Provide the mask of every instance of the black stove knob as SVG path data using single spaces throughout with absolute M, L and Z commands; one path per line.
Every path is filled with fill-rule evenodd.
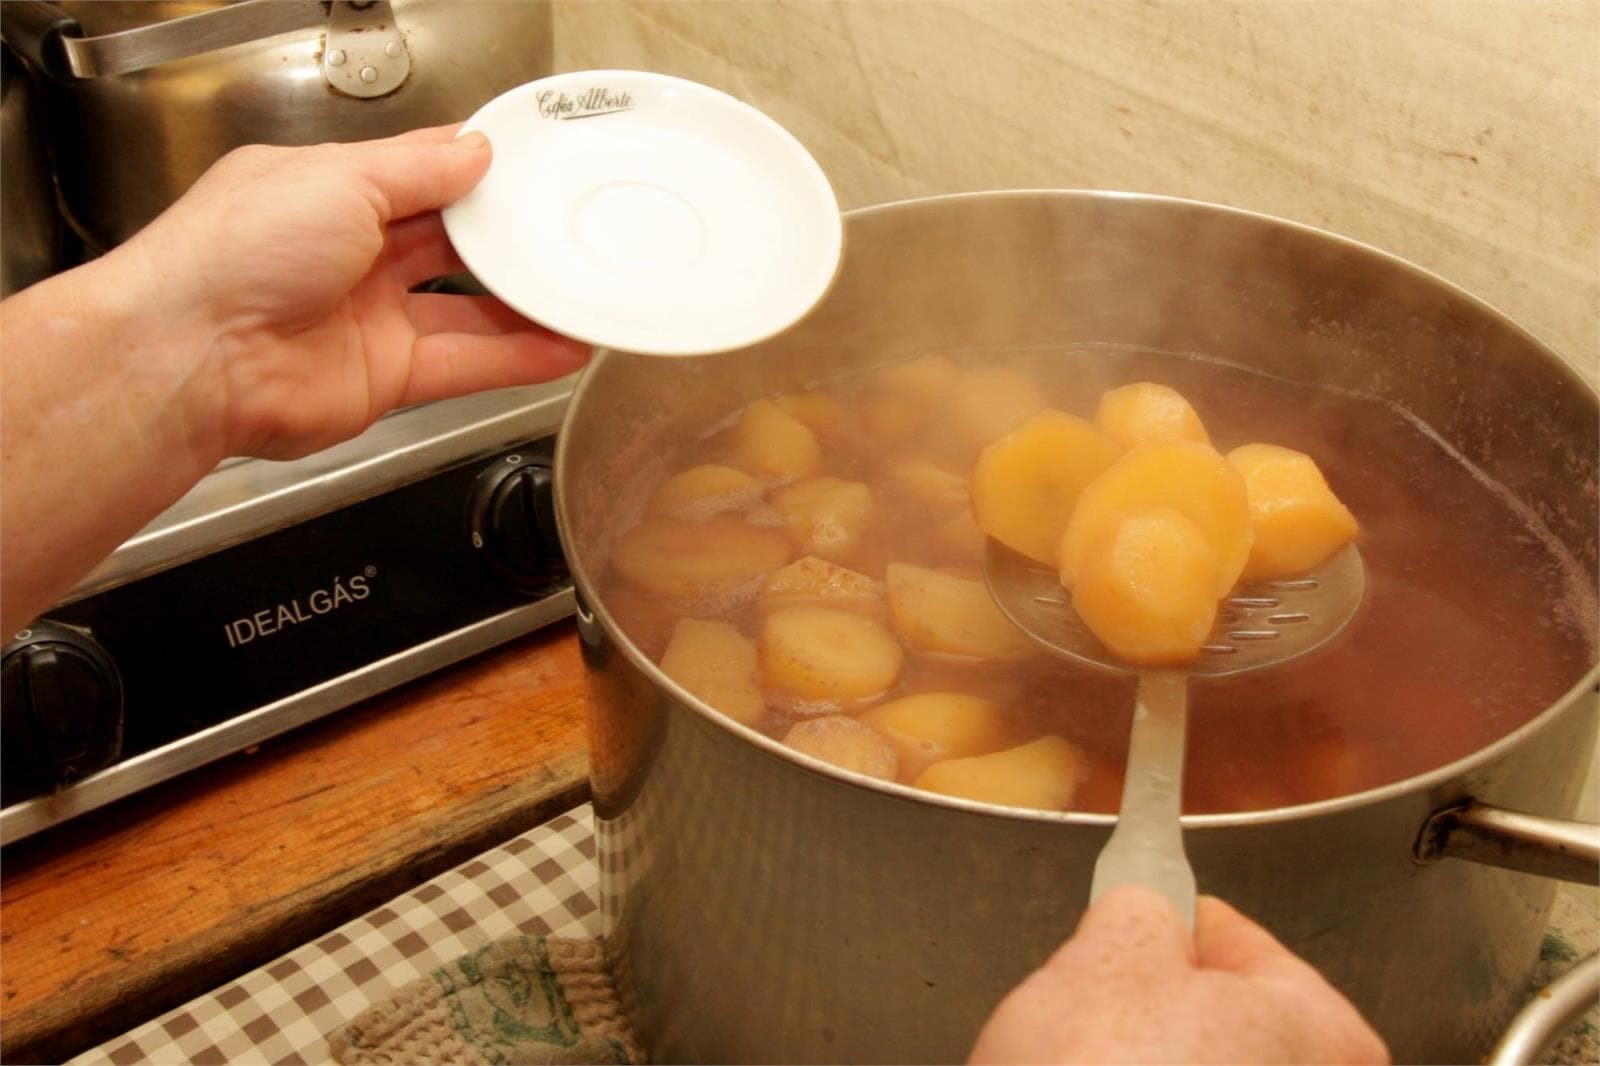
M 121 754 L 124 716 L 124 690 L 115 664 L 90 633 L 77 627 L 42 620 L 16 635 L 0 653 L 0 790 L 5 804 L 50 791 L 112 764 Z
M 495 572 L 511 580 L 516 587 L 531 591 L 546 586 L 566 573 L 555 518 L 552 471 L 547 461 L 529 453 L 513 453 L 500 457 L 475 480 L 469 508 L 469 533 L 472 546 L 482 554 Z

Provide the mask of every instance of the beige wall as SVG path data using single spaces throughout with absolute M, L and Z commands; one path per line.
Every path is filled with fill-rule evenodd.
M 999 187 L 1097 187 L 1157 192 L 1227 203 L 1320 225 L 1404 256 L 1489 299 L 1595 376 L 1600 352 L 1600 4 L 1523 2 L 1339 3 L 1322 0 L 1263 2 L 1001 2 L 700 0 L 620 3 L 561 0 L 556 5 L 557 69 L 620 67 L 655 70 L 701 80 L 754 103 L 786 125 L 820 159 L 846 208 L 911 196 Z

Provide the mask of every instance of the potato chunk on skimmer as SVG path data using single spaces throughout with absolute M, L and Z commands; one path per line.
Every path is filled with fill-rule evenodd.
M 1209 437 L 1196 411 L 1180 393 L 1168 386 L 1150 382 L 1137 382 L 1106 391 L 1100 398 L 1094 420 L 1096 425 L 1125 449 L 1141 445 L 1187 441 L 1209 444 Z
M 1132 512 L 1153 508 L 1172 508 L 1191 520 L 1216 553 L 1218 568 L 1216 598 L 1224 597 L 1235 584 L 1246 563 L 1254 537 L 1244 478 L 1211 446 L 1190 442 L 1140 446 L 1126 453 L 1084 489 L 1063 535 L 1057 559 L 1063 584 L 1072 589 L 1081 574 L 1084 560 L 1094 544 Z
M 1212 629 L 1218 610 L 1216 554 L 1196 526 L 1177 510 L 1158 508 L 1134 512 L 1101 535 L 1086 555 L 1070 597 L 1074 610 L 1105 647 L 1121 660 L 1143 666 L 1175 666 L 1194 660 Z
M 1255 537 L 1242 577 L 1248 580 L 1267 580 L 1295 576 L 1320 566 L 1354 538 L 1358 528 L 1356 519 L 1330 488 L 1313 458 L 1301 452 L 1276 445 L 1256 443 L 1234 448 L 1226 458 L 1243 475 Z
M 1090 422 L 1059 410 L 1044 410 L 982 450 L 974 468 L 971 485 L 971 507 L 979 528 L 1009 547 L 1040 562 L 1055 565 L 1058 546 L 1082 490 L 1113 463 L 1121 453 L 1121 447 Z

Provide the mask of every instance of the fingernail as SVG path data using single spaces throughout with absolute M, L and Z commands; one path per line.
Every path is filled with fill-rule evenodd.
M 478 150 L 488 145 L 488 138 L 482 131 L 471 131 L 457 138 L 454 143 L 462 148 L 470 150 Z

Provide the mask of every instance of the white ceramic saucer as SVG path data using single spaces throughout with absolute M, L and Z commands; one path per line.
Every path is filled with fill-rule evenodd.
M 659 355 L 701 354 L 743 347 L 778 333 L 802 317 L 825 294 L 837 270 L 842 247 L 842 223 L 835 195 L 820 167 L 799 142 L 771 118 L 729 95 L 696 83 L 658 74 L 628 71 L 588 71 L 552 76 L 523 85 L 489 102 L 464 124 L 463 131 L 482 130 L 491 140 L 494 162 L 477 188 L 442 213 L 448 236 L 470 272 L 491 292 L 528 318 L 593 345 Z

